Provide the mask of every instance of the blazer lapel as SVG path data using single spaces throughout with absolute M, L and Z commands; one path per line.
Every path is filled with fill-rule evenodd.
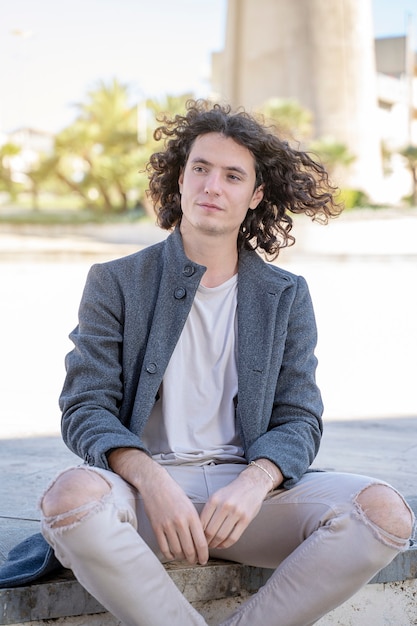
M 286 332 L 284 328 L 280 331 L 277 318 L 280 298 L 283 292 L 289 285 L 288 280 L 284 274 L 271 274 L 271 268 L 255 253 L 248 252 L 242 253 L 239 265 L 238 290 L 238 414 L 243 421 L 252 420 L 262 409 L 266 386 L 269 374 L 269 365 L 275 337 L 277 333 Z
M 131 419 L 131 428 L 140 433 L 150 413 L 163 378 L 164 373 L 170 358 L 179 338 L 192 305 L 198 285 L 205 270 L 203 266 L 193 263 L 186 257 L 183 250 L 179 231 L 177 230 L 165 241 L 163 268 L 155 308 L 137 388 Z

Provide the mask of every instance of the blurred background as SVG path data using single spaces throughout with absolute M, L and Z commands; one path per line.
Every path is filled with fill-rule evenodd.
M 182 111 L 185 100 L 191 96 L 223 100 L 259 113 L 276 122 L 281 132 L 319 155 L 342 188 L 346 206 L 416 204 L 417 126 L 416 1 L 407 0 L 189 0 L 149 2 L 139 0 L 63 0 L 58 4 L 52 0 L 0 0 L 1 19 L 0 34 L 0 196 L 3 215 L 13 207 L 39 209 L 88 209 L 93 213 L 123 213 L 144 208 L 146 179 L 137 173 L 154 147 L 152 136 L 158 113 Z
M 58 397 L 64 375 L 63 358 L 70 346 L 66 336 L 76 323 L 77 307 L 89 265 L 127 254 L 166 236 L 154 226 L 154 216 L 146 198 L 147 179 L 141 171 L 156 145 L 152 136 L 160 114 L 182 112 L 187 98 L 201 97 L 224 101 L 266 116 L 288 140 L 319 156 L 340 188 L 346 211 L 326 228 L 297 217 L 294 228 L 297 244 L 281 254 L 277 263 L 308 278 L 319 324 L 319 382 L 324 393 L 326 420 L 416 418 L 417 291 L 416 287 L 417 231 L 417 5 L 416 0 L 160 0 L 153 2 L 135 0 L 0 0 L 0 278 L 2 345 L 0 356 L 0 438 L 59 433 Z

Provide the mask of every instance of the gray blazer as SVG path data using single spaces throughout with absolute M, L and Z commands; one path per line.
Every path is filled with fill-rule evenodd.
M 78 325 L 70 336 L 75 348 L 66 357 L 67 375 L 60 399 L 63 437 L 69 448 L 88 463 L 108 469 L 106 453 L 118 447 L 133 447 L 147 451 L 141 435 L 156 399 L 165 370 L 188 315 L 199 283 L 205 271 L 204 267 L 192 262 L 185 256 L 178 228 L 166 240 L 127 257 L 91 267 L 80 305 Z M 306 472 L 318 451 L 322 429 L 322 402 L 315 380 L 316 359 L 314 355 L 316 329 L 313 309 L 305 280 L 263 261 L 256 252 L 242 251 L 239 258 L 238 285 L 238 390 L 236 417 L 247 461 L 267 457 L 279 467 L 285 478 L 284 487 L 289 488 Z M 186 381 L 179 380 L 177 390 L 186 389 Z

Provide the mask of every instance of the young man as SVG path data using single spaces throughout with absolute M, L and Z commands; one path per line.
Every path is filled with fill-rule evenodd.
M 387 484 L 362 476 L 308 471 L 320 443 L 322 403 L 315 381 L 316 328 L 306 281 L 262 260 L 256 248 L 272 256 L 292 240 L 290 211 L 327 219 L 339 212 L 324 170 L 306 154 L 289 147 L 249 115 L 220 106 L 191 101 L 184 116 L 165 121 L 155 135 L 166 140 L 165 150 L 152 155 L 149 166 L 150 188 L 161 227 L 174 230 L 167 240 L 126 258 L 92 267 L 81 302 L 78 327 L 70 334 L 75 347 L 67 357 L 67 377 L 61 398 L 63 435 L 67 445 L 87 463 L 63 472 L 42 497 L 43 532 L 59 560 L 72 570 L 82 585 L 124 624 L 132 626 L 182 626 L 206 624 L 171 581 L 160 562 L 180 559 L 204 565 L 210 556 L 276 569 L 268 583 L 223 624 L 231 625 L 309 625 L 349 597 L 408 545 L 414 517 L 402 497 Z

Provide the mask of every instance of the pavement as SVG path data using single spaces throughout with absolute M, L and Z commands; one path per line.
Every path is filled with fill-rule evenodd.
M 282 265 L 307 277 L 313 295 L 321 338 L 319 343 L 320 383 L 326 403 L 324 436 L 321 449 L 314 465 L 324 469 L 365 474 L 387 481 L 400 491 L 417 511 L 417 407 L 415 375 L 417 300 L 415 287 L 417 268 L 417 212 L 379 220 L 381 237 L 376 237 L 378 220 L 348 218 L 336 233 L 338 248 L 313 237 L 311 230 L 301 236 L 302 250 L 283 257 Z M 48 484 L 61 469 L 79 462 L 66 447 L 59 436 L 59 415 L 57 400 L 63 377 L 62 359 L 69 346 L 67 334 L 75 324 L 77 306 L 88 267 L 94 262 L 126 254 L 163 237 L 152 226 L 132 227 L 61 233 L 23 231 L 0 226 L 0 318 L 3 330 L 0 363 L 0 473 L 0 562 L 5 559 L 11 547 L 39 529 L 38 499 Z M 359 230 L 362 244 L 354 249 L 348 244 Z M 367 229 L 375 234 L 366 241 L 363 231 Z M 403 233 L 407 233 L 402 247 L 397 244 Z

